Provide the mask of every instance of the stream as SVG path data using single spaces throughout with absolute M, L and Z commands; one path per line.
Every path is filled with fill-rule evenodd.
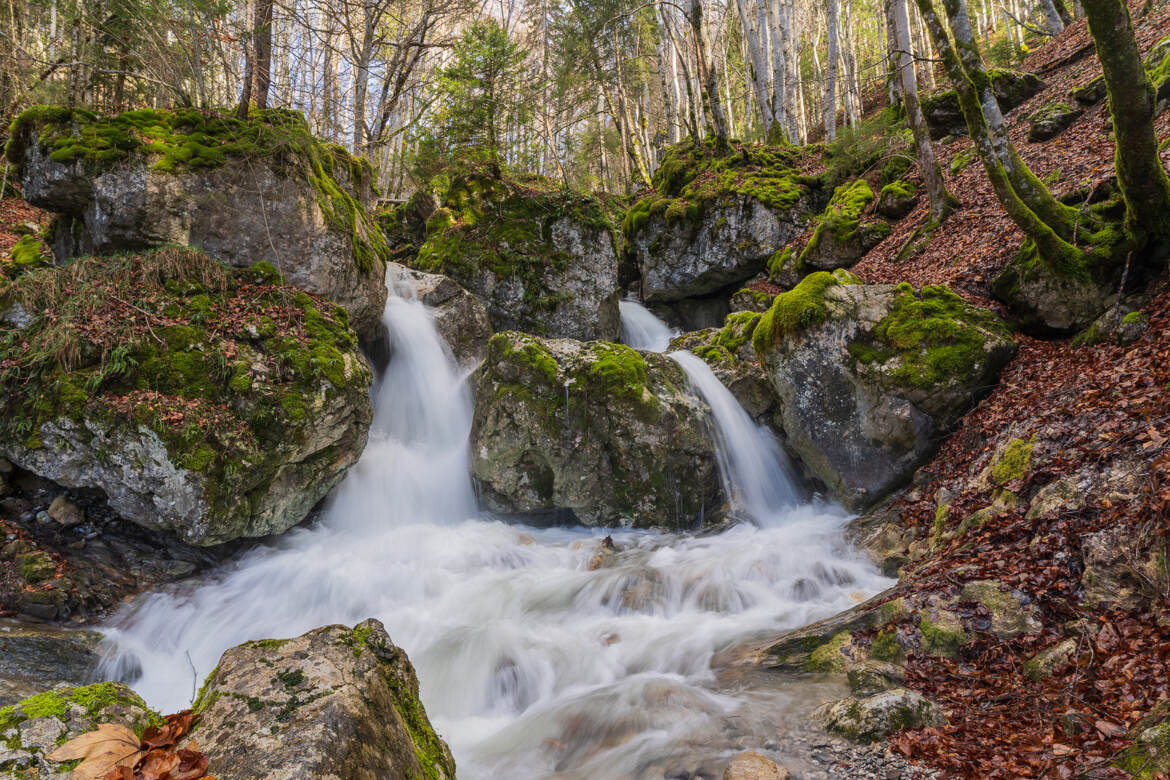
M 250 639 L 294 636 L 319 626 L 377 617 L 415 665 L 427 714 L 453 751 L 461 778 L 660 778 L 716 763 L 781 735 L 823 700 L 840 694 L 838 683 L 731 674 L 712 665 L 718 654 L 745 640 L 796 627 L 847 608 L 890 584 L 840 535 L 846 512 L 805 494 L 772 433 L 756 425 L 701 360 L 688 353 L 672 354 L 710 406 L 723 481 L 743 521 L 720 533 L 677 533 L 572 527 L 536 528 L 507 524 L 478 509 L 468 469 L 472 401 L 465 381 L 421 303 L 392 295 L 384 313 L 394 355 L 376 391 L 374 420 L 368 446 L 317 524 L 294 530 L 200 579 L 139 597 L 108 621 L 104 675 L 128 681 L 152 706 L 167 713 L 190 705 L 195 685 L 213 669 L 224 649 Z M 639 304 L 622 302 L 624 339 L 636 348 L 665 351 L 671 332 Z M 609 565 L 591 570 L 589 564 L 607 534 L 617 548 Z

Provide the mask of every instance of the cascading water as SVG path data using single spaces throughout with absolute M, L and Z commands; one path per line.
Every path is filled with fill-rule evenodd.
M 620 300 L 619 305 L 623 343 L 636 349 L 658 352 L 665 352 L 675 334 L 667 325 L 639 303 L 629 300 Z
M 817 683 L 747 689 L 714 673 L 711 662 L 718 652 L 750 637 L 805 623 L 848 606 L 886 584 L 861 558 L 847 551 L 839 532 L 844 513 L 761 492 L 760 503 L 773 509 L 772 521 L 740 525 L 718 535 L 675 535 L 633 531 L 613 532 L 617 550 L 608 566 L 591 571 L 589 563 L 605 530 L 572 528 L 532 529 L 505 524 L 477 511 L 467 470 L 470 405 L 466 388 L 420 303 L 391 298 L 384 318 L 392 336 L 393 356 L 379 391 L 370 444 L 316 527 L 297 530 L 251 552 L 210 579 L 141 597 L 111 621 L 106 673 L 128 680 L 154 706 L 167 712 L 188 705 L 193 679 L 185 654 L 201 678 L 213 668 L 223 650 L 247 639 L 292 636 L 321 625 L 378 617 L 416 665 L 426 711 L 455 754 L 461 778 L 658 778 L 705 760 L 725 760 L 734 750 L 761 745 L 785 730 L 785 723 L 829 694 Z M 756 500 L 737 458 L 727 454 L 727 477 L 749 507 Z M 745 446 L 715 410 L 724 448 Z M 713 410 L 721 402 L 711 387 Z

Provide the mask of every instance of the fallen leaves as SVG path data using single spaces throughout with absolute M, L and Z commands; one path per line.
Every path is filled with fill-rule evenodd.
M 50 761 L 61 762 L 83 759 L 70 776 L 72 780 L 215 780 L 206 775 L 208 760 L 191 739 L 184 748 L 178 747 L 194 723 L 196 716 L 190 709 L 166 717 L 164 725 L 147 727 L 141 739 L 130 729 L 122 725 L 106 723 L 98 726 L 96 730 L 75 737 L 44 757 Z

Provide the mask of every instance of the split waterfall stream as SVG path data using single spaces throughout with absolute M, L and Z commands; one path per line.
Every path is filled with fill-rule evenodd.
M 378 618 L 415 664 L 427 713 L 454 753 L 461 779 L 658 778 L 764 744 L 797 715 L 837 691 L 813 680 L 763 686 L 719 675 L 711 663 L 719 652 L 747 639 L 798 626 L 845 609 L 889 584 L 841 535 L 845 511 L 805 496 L 773 434 L 755 424 L 702 361 L 686 352 L 673 355 L 710 406 L 724 484 L 744 521 L 718 533 L 663 533 L 626 529 L 534 528 L 505 523 L 478 509 L 468 466 L 472 405 L 466 382 L 421 303 L 392 295 L 383 314 L 393 347 L 392 359 L 376 391 L 374 421 L 367 448 L 318 521 L 251 550 L 208 576 L 139 597 L 109 621 L 105 675 L 129 682 L 153 707 L 168 713 L 190 705 L 194 680 L 203 680 L 227 648 L 250 639 L 294 636 L 319 626 Z M 625 338 L 634 347 L 664 352 L 671 332 L 641 306 L 622 303 Z M 613 565 L 590 571 L 588 563 L 607 534 L 617 546 Z

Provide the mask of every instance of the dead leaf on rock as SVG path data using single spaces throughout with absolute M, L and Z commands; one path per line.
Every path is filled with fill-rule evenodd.
M 142 753 L 137 735 L 130 729 L 122 725 L 106 723 L 101 725 L 94 731 L 79 735 L 45 756 L 49 761 L 60 762 L 84 759 L 71 773 L 72 780 L 100 780 L 116 769 L 133 767 Z

